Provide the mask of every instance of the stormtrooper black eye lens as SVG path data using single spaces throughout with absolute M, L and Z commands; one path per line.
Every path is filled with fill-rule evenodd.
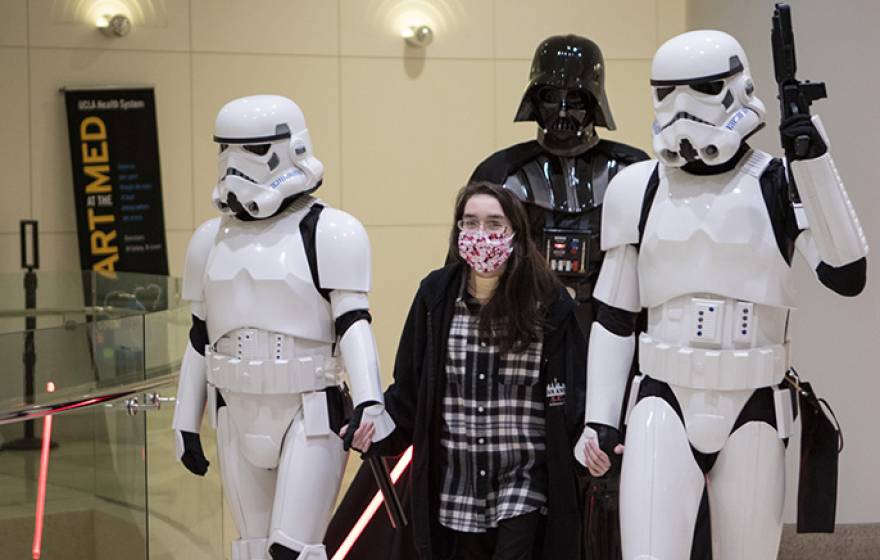
M 228 144 L 222 143 L 219 146 L 219 153 L 221 153 L 227 149 L 228 148 Z
M 667 86 L 663 87 L 655 87 L 655 93 L 658 101 L 661 101 L 671 93 L 674 91 L 675 87 L 673 86 Z
M 695 91 L 709 95 L 716 95 L 720 93 L 724 88 L 724 80 L 717 80 L 715 81 L 707 82 L 695 84 L 690 85 L 691 89 L 695 90 Z
M 243 147 L 245 150 L 260 156 L 265 155 L 269 150 L 272 144 L 266 144 L 244 145 Z

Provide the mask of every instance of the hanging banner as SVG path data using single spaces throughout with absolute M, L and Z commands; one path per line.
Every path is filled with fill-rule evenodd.
M 85 271 L 94 271 L 112 279 L 116 272 L 136 272 L 160 275 L 168 275 L 168 265 L 163 210 L 157 127 L 153 89 L 148 87 L 134 88 L 95 88 L 87 89 L 65 88 L 65 94 L 81 267 Z

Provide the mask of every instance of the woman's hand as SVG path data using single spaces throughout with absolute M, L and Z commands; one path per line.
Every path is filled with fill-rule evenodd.
M 574 456 L 594 477 L 604 476 L 610 469 L 614 468 L 615 472 L 619 472 L 621 460 L 619 457 L 609 457 L 610 452 L 620 457 L 624 451 L 624 445 L 620 443 L 621 439 L 619 431 L 613 427 L 600 424 L 589 423 L 584 427 L 580 437 L 575 445 Z
M 352 448 L 362 453 L 366 453 L 369 449 L 372 443 L 372 439 L 375 433 L 375 425 L 371 422 L 367 421 L 360 424 L 360 425 L 355 432 L 352 441 Z M 348 428 L 348 423 L 341 428 L 339 435 L 344 438 Z
M 598 439 L 594 438 L 588 438 L 584 447 L 584 454 L 586 465 L 590 474 L 597 478 L 605 475 L 611 467 L 611 460 L 605 452 L 600 449 Z M 618 455 L 622 455 L 624 451 L 624 444 L 617 444 L 614 449 L 614 453 Z

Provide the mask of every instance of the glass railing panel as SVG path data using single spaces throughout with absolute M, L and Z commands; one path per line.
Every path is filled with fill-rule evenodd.
M 45 272 L 35 271 L 33 275 L 35 288 L 32 302 L 34 308 L 28 314 L 37 318 L 36 328 L 53 328 L 67 323 L 138 314 L 142 315 L 180 307 L 180 279 L 170 277 L 131 273 L 118 273 L 111 278 L 92 272 Z M 24 329 L 23 313 L 27 307 L 26 272 L 0 274 L 0 333 Z
M 228 547 L 223 532 L 224 506 L 216 450 L 214 432 L 206 420 L 202 428 L 202 443 L 205 454 L 211 462 L 206 477 L 199 477 L 187 471 L 175 456 L 175 443 L 171 425 L 173 414 L 173 402 L 147 414 L 149 533 L 150 560 L 223 560 Z M 164 395 L 173 395 L 177 387 L 168 387 L 160 392 Z
M 145 418 L 143 414 L 132 416 L 122 402 L 116 401 L 52 417 L 51 448 L 49 457 L 46 482 L 44 525 L 41 542 L 41 557 L 62 560 L 84 559 L 107 560 L 119 558 L 148 559 L 148 540 Z M 31 558 L 35 524 L 35 507 L 39 478 L 40 450 L 0 449 L 0 533 L 4 558 Z M 20 424 L 0 425 L 0 437 L 7 441 L 19 436 Z M 38 434 L 42 434 L 44 419 L 36 422 Z
M 145 379 L 145 318 L 139 314 L 125 317 L 82 323 L 71 323 L 65 327 L 41 328 L 31 331 L 0 334 L 0 348 L 5 358 L 0 366 L 0 401 L 0 410 L 8 410 L 24 403 L 43 403 L 74 398 L 107 387 Z M 33 350 L 33 369 L 28 372 L 24 362 L 30 346 Z
M 111 279 L 92 273 L 38 274 L 39 288 L 36 309 L 24 309 L 22 275 L 0 275 L 0 286 L 17 286 L 18 292 L 3 295 L 0 303 L 0 354 L 3 358 L 0 368 L 0 411 L 26 403 L 40 403 L 62 399 L 134 380 L 166 375 L 177 370 L 185 349 L 190 318 L 188 308 L 180 299 L 180 281 L 174 278 L 137 274 L 120 274 Z M 26 373 L 25 361 L 28 355 L 34 356 L 32 374 Z M 51 395 L 46 388 L 49 381 L 54 382 L 55 392 Z
M 68 320 L 83 322 L 81 313 L 86 304 L 82 287 L 82 272 L 76 272 L 34 273 L 35 283 L 34 304 L 38 310 L 29 312 L 36 318 L 36 326 L 44 328 L 52 328 L 61 326 Z M 19 331 L 26 329 L 23 313 L 26 307 L 25 272 L 0 274 L 0 333 Z M 65 317 L 66 314 L 80 315 L 77 317 Z
M 0 366 L 0 410 L 9 409 L 24 401 L 24 369 L 23 356 L 25 348 L 25 332 L 7 332 L 0 335 L 0 355 L 1 359 Z
M 207 425 L 202 445 L 214 463 L 205 478 L 194 477 L 176 460 L 172 428 L 173 400 L 161 402 L 161 408 L 131 415 L 124 399 L 108 402 L 96 402 L 53 416 L 52 450 L 48 473 L 43 558 L 118 558 L 223 560 L 228 538 L 224 538 L 225 513 L 217 464 L 213 430 Z M 180 300 L 181 281 L 169 277 L 119 274 L 112 279 L 90 273 L 37 273 L 36 309 L 25 309 L 24 274 L 0 275 L 0 379 L 0 412 L 74 402 L 86 395 L 115 394 L 130 385 L 177 374 L 188 340 L 191 312 Z M 0 425 L 0 542 L 16 544 L 4 548 L 0 557 L 30 557 L 43 420 Z M 158 393 L 173 398 L 176 387 L 171 384 Z M 26 367 L 24 356 L 33 356 L 32 368 Z

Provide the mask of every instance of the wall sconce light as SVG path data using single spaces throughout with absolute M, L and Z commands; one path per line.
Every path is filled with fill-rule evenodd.
M 409 46 L 420 48 L 426 47 L 432 42 L 434 34 L 433 30 L 427 25 L 413 25 L 403 29 L 401 35 Z
M 100 31 L 109 37 L 123 37 L 128 35 L 131 30 L 131 21 L 126 15 L 120 14 L 114 15 L 105 15 L 97 18 L 96 25 Z

